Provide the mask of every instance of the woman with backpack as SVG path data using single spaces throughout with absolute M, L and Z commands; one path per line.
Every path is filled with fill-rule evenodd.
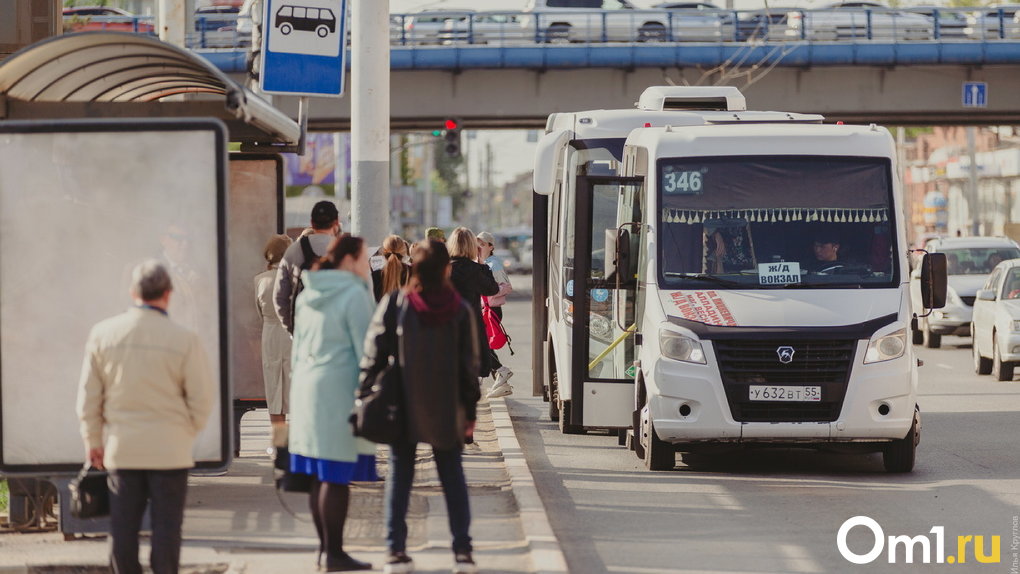
M 359 373 L 359 364 L 374 304 L 370 289 L 369 257 L 362 238 L 343 234 L 333 240 L 324 256 L 301 276 L 304 286 L 296 301 L 292 362 L 289 445 L 291 473 L 311 475 L 310 506 L 320 542 L 320 557 L 324 552 L 326 572 L 372 569 L 371 565 L 353 558 L 343 551 L 343 530 L 349 504 L 351 481 L 376 481 L 374 444 L 354 436 L 345 416 L 353 408 Z
M 478 572 L 472 557 L 468 492 L 461 457 L 465 439 L 473 435 L 477 403 L 480 398 L 478 381 L 479 347 L 475 312 L 450 284 L 450 257 L 443 242 L 425 240 L 417 249 L 410 282 L 405 288 L 387 295 L 377 309 L 366 339 L 359 396 L 367 393 L 380 373 L 394 360 L 399 367 L 403 402 L 401 411 L 402 439 L 390 446 L 389 473 L 385 486 L 387 540 L 389 556 L 383 572 L 394 574 L 413 572 L 413 562 L 406 552 L 407 527 L 406 518 L 414 472 L 417 444 L 423 442 L 431 445 L 446 501 L 453 541 L 454 573 Z

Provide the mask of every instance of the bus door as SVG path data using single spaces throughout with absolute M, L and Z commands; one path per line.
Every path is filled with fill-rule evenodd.
M 640 220 L 640 192 L 643 182 L 642 178 L 582 176 L 577 178 L 575 213 L 574 267 L 566 289 L 572 307 L 573 327 L 572 332 L 571 407 L 565 414 L 569 414 L 569 424 L 585 427 L 608 428 L 630 428 L 632 420 L 635 372 L 634 333 L 634 304 L 636 283 L 632 277 L 621 283 L 605 278 L 606 258 L 612 263 L 615 253 L 606 248 L 607 229 L 613 234 L 623 225 L 635 243 L 639 235 L 638 230 L 625 224 Z M 632 257 L 637 257 L 639 250 L 631 248 Z

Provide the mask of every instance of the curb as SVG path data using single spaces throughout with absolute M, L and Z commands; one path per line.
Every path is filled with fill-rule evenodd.
M 516 436 L 506 403 L 505 398 L 489 399 L 489 404 L 499 446 L 503 454 L 504 464 L 510 477 L 511 489 L 518 504 L 522 529 L 529 548 L 535 573 L 550 574 L 564 574 L 569 572 L 560 544 L 553 531 L 547 517 L 546 510 L 535 485 L 535 481 Z

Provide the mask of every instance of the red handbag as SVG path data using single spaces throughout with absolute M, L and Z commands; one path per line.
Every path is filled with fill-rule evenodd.
M 482 295 L 482 318 L 485 326 L 488 342 L 490 349 L 497 350 L 507 345 L 510 339 L 508 335 L 503 327 L 499 318 L 488 303 L 488 298 Z

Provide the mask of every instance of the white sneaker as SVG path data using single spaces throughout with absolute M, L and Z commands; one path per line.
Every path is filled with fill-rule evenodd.
M 496 370 L 494 379 L 495 381 L 494 387 L 499 386 L 504 384 L 508 384 L 509 379 L 515 374 L 506 366 L 502 366 Z
M 508 383 L 504 382 L 494 384 L 490 391 L 486 394 L 487 398 L 495 398 L 507 396 L 513 393 L 512 387 Z

